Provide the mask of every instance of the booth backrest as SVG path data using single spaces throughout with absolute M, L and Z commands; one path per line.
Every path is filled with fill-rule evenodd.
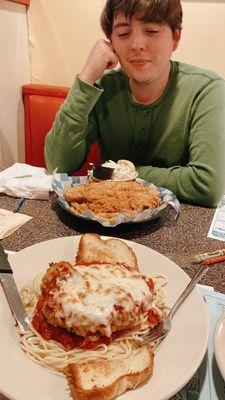
M 25 111 L 25 151 L 26 163 L 35 166 L 45 167 L 44 154 L 44 144 L 46 135 L 50 129 L 55 118 L 56 113 L 66 97 L 69 90 L 69 88 L 63 87 L 43 85 L 33 84 L 29 84 L 22 87 L 22 92 Z M 98 149 L 96 144 L 93 144 L 90 150 L 86 162 L 79 171 L 76 171 L 75 175 L 85 175 L 89 167 L 89 163 L 98 163 Z

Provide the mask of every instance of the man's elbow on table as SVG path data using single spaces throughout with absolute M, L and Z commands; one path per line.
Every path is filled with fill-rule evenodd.
M 209 174 L 206 180 L 197 181 L 193 182 L 193 193 L 192 195 L 193 197 L 191 201 L 192 202 L 199 205 L 212 208 L 216 207 L 224 194 L 225 188 L 225 177 L 220 176 L 220 178 L 218 175 L 212 176 L 215 174 Z
M 44 154 L 46 166 L 50 173 L 57 169 L 57 173 L 64 173 L 71 174 L 82 166 L 85 161 L 86 152 L 86 148 L 84 148 L 84 145 L 79 143 L 75 146 L 71 145 L 70 144 L 66 146 L 62 143 L 55 145 L 53 140 L 47 136 L 45 142 Z
M 220 168 L 211 168 L 207 170 L 204 181 L 202 193 L 200 191 L 200 194 L 203 200 L 201 205 L 204 205 L 208 207 L 216 207 L 225 193 L 225 171 L 223 166 L 220 166 Z
M 58 160 L 57 160 L 55 155 L 50 146 L 47 147 L 45 144 L 44 152 L 45 162 L 47 169 L 50 173 L 54 173 L 52 172 L 57 169 L 57 172 L 61 172 L 63 171 L 59 171 L 59 164 Z
M 45 157 L 45 161 L 47 169 L 50 173 L 53 173 L 57 168 L 57 172 L 60 173 L 65 173 L 72 174 L 75 169 L 71 164 L 71 159 L 70 157 L 66 157 L 62 158 L 63 157 L 57 157 L 57 155 L 52 153 L 50 148 L 46 148 L 45 146 L 45 153 L 44 151 Z
M 180 178 L 174 186 L 174 192 L 178 198 L 182 202 L 187 203 L 213 208 L 217 206 L 223 195 L 225 190 L 225 176 L 222 180 L 222 176 L 220 173 L 220 176 L 211 171 L 205 171 L 201 173 L 195 169 L 192 169 L 192 173 L 189 172 L 185 177 L 183 174 L 182 180 L 180 176 Z M 183 172 L 188 172 L 187 170 L 183 170 Z
M 210 190 L 206 193 L 202 193 L 201 192 L 199 201 L 196 202 L 196 204 L 198 203 L 203 206 L 214 208 L 217 206 L 223 195 L 224 194 L 219 191 Z
M 207 207 L 215 207 L 217 206 L 225 191 L 225 176 L 223 172 L 223 168 L 216 172 L 214 168 L 198 168 L 191 166 L 186 167 L 174 166 L 170 168 L 160 168 L 145 166 L 137 167 L 139 177 L 153 183 L 157 186 L 165 187 L 173 192 L 181 202 L 194 204 Z

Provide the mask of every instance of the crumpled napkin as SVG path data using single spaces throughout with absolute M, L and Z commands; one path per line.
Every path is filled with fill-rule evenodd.
M 10 167 L 0 172 L 0 192 L 8 195 L 14 197 L 21 197 L 23 196 L 28 199 L 40 199 L 45 200 L 49 199 L 49 193 L 52 189 L 51 185 L 52 181 L 52 175 L 48 175 L 47 171 L 43 168 L 39 167 L 35 167 L 28 164 L 19 163 L 15 163 Z

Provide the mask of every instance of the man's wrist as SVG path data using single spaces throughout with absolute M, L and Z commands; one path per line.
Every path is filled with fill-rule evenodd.
M 90 84 L 86 82 L 81 79 L 80 80 L 80 75 L 78 74 L 77 73 L 76 78 L 78 81 L 82 90 L 84 90 L 88 89 L 92 91 L 97 89 L 98 91 L 102 92 L 103 90 L 103 89 L 99 84 L 95 82 L 92 84 Z
M 95 81 L 94 79 L 89 76 L 89 75 L 84 72 L 82 72 L 78 75 L 79 77 L 79 79 L 85 83 L 89 84 L 90 85 L 94 85 Z

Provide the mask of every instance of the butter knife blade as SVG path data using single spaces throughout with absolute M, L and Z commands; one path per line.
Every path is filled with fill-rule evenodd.
M 17 287 L 13 277 L 13 272 L 10 265 L 1 243 L 0 244 L 0 280 L 6 297 L 14 317 L 21 331 L 25 332 L 29 330 L 29 319 L 26 312 L 23 304 Z

